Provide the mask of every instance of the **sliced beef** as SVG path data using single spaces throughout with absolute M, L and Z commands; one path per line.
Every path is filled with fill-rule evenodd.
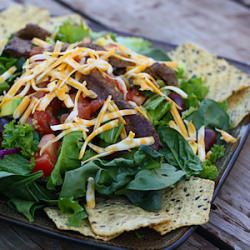
M 153 64 L 146 69 L 145 72 L 151 75 L 153 78 L 162 80 L 168 85 L 172 85 L 176 86 L 177 84 L 177 80 L 175 71 L 170 68 L 166 65 L 165 64 L 156 62 L 156 63 Z
M 96 69 L 92 71 L 90 75 L 85 76 L 85 79 L 83 80 L 86 80 L 88 89 L 94 90 L 93 91 L 97 94 L 100 99 L 105 99 L 110 95 L 112 95 L 113 99 L 116 100 L 122 100 L 124 99 L 122 93 L 117 89 L 116 80 L 112 79 L 113 78 L 106 76 L 104 76 Z
M 124 100 L 123 95 L 118 91 L 116 87 L 115 80 L 107 76 L 103 76 L 99 71 L 93 70 L 90 75 L 86 76 L 84 80 L 87 82 L 87 87 L 95 92 L 98 96 L 98 98 L 105 100 L 109 95 L 113 95 L 112 96 L 119 109 L 129 109 L 133 107 L 130 104 Z M 160 143 L 158 135 L 155 130 L 151 123 L 144 117 L 138 114 L 134 115 L 126 116 L 125 119 L 127 124 L 126 126 L 126 130 L 135 132 L 137 138 L 138 137 L 153 136 L 155 140 L 155 144 L 152 146 L 156 149 L 160 148 Z
M 124 60 L 121 59 L 114 56 L 110 56 L 108 60 L 111 65 L 116 68 L 125 68 L 131 66 L 135 66 L 135 63 L 133 62 L 128 61 Z
M 37 38 L 44 40 L 49 36 L 51 35 L 48 31 L 44 29 L 37 25 L 33 24 L 27 24 L 24 29 L 19 30 L 16 34 L 16 36 L 22 39 L 27 40 L 31 40 L 36 37 Z
M 9 42 L 6 46 L 4 50 L 4 53 L 16 57 L 30 57 L 28 56 L 33 55 L 36 54 L 32 52 L 33 47 L 31 41 L 34 37 L 36 37 L 45 40 L 46 37 L 50 35 L 50 33 L 45 30 L 37 25 L 32 24 L 28 24 L 25 28 L 17 32 L 15 35 Z
M 13 37 L 10 41 L 6 46 L 4 50 L 4 53 L 14 57 L 20 58 L 18 57 L 29 57 L 30 52 L 32 48 L 32 45 L 30 41 L 28 40 L 24 40 L 20 38 L 16 37 Z
M 105 51 L 105 49 L 103 47 L 91 42 L 83 42 L 78 45 L 80 47 L 84 47 L 97 51 Z

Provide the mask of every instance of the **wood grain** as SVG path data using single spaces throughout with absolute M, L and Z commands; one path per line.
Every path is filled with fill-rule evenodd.
M 250 25 L 250 10 L 232 1 L 225 0 L 221 1 L 215 0 L 177 0 L 179 1 L 149 0 L 140 1 L 132 0 L 107 0 L 102 5 L 100 0 L 85 1 L 79 0 L 65 0 L 63 1 L 83 11 L 104 23 L 117 29 L 133 33 L 139 35 L 144 35 L 152 38 L 177 44 L 191 41 L 201 45 L 216 54 L 248 62 L 250 62 L 250 49 L 249 45 Z
M 182 0 L 176 1 L 147 0 L 143 1 L 135 0 L 123 0 L 117 1 L 113 0 L 99 1 L 95 0 L 89 1 L 71 0 L 66 2 L 114 28 L 138 34 L 146 35 L 155 39 L 176 43 L 181 43 L 187 41 L 193 41 L 198 43 L 216 53 L 244 61 L 250 61 L 250 49 L 249 45 L 250 25 L 250 10 L 232 1 L 226 0 L 217 1 L 215 0 L 206 0 L 200 1 L 196 0 L 186 1 Z M 203 229 L 215 236 L 223 242 L 236 249 L 250 249 L 250 202 L 249 189 L 250 169 L 249 164 L 250 156 L 247 154 L 250 149 L 250 138 L 249 138 L 236 164 L 214 204 L 214 208 L 211 214 L 210 223 L 204 226 Z M 0 249 L 80 249 L 79 245 L 59 240 L 53 240 L 43 235 L 1 222 L 0 225 Z M 218 249 L 211 243 L 196 233 L 179 249 Z M 49 8 L 52 14 L 57 15 L 70 13 L 70 10 L 50 0 L 37 1 L 19 0 L 15 2 L 24 3 L 35 4 L 39 6 Z M 6 7 L 14 1 L 6 0 L 0 0 L 0 8 Z

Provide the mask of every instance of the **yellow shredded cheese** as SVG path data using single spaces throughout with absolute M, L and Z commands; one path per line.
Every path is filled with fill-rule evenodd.
M 220 129 L 216 129 L 216 131 L 218 131 L 221 135 L 221 139 L 228 143 L 235 143 L 237 142 L 237 138 L 234 137 L 225 131 Z
M 16 68 L 17 67 L 13 66 L 11 67 L 5 72 L 1 75 L 0 76 L 0 84 L 4 82 L 15 73 L 16 69 Z
M 95 208 L 95 182 L 93 177 L 89 177 L 88 179 L 86 193 L 86 201 L 87 207 L 92 209 Z
M 177 109 L 177 107 L 175 103 L 173 102 L 171 105 L 171 109 L 170 111 L 174 119 L 174 120 L 178 127 L 180 132 L 185 139 L 189 138 L 188 137 L 188 133 L 184 123 Z
M 83 145 L 80 151 L 79 158 L 79 159 L 83 159 L 82 158 L 84 155 L 87 145 L 93 138 L 101 133 L 102 133 L 111 129 L 118 126 L 119 125 L 119 121 L 116 119 L 101 126 L 97 129 L 92 132 L 85 140 Z
M 96 119 L 96 124 L 95 122 L 94 130 L 98 129 L 100 126 L 100 125 L 103 121 L 104 116 L 107 110 L 111 100 L 112 96 L 110 94 L 104 103 Z
M 134 138 L 135 134 L 134 133 L 130 131 L 128 137 L 119 142 L 109 146 L 105 148 L 103 152 L 96 155 L 90 158 L 83 162 L 83 164 L 89 161 L 112 154 L 116 152 L 127 150 L 138 147 L 141 145 L 150 145 L 154 144 L 155 141 L 153 137 L 152 136 L 139 138 Z
M 31 99 L 29 96 L 25 96 L 22 100 L 20 104 L 18 106 L 14 112 L 13 117 L 15 119 L 16 119 L 20 118 L 23 113 L 26 109 L 30 103 Z
M 206 159 L 205 144 L 205 128 L 203 125 L 198 131 L 198 155 L 200 160 L 203 161 Z
M 30 104 L 23 114 L 19 121 L 21 122 L 19 123 L 25 123 L 32 112 L 33 107 L 34 107 L 38 100 L 37 98 L 33 98 L 30 103 Z

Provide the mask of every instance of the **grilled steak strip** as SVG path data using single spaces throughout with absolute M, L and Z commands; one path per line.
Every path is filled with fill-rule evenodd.
M 172 70 L 172 69 L 165 65 L 166 64 L 156 62 L 147 68 L 146 68 L 145 72 L 149 74 L 154 78 L 156 79 L 160 79 L 164 81 L 167 85 L 172 85 L 176 86 L 177 84 L 177 80 L 175 71 Z
M 4 53 L 15 57 L 23 57 L 28 58 L 32 53 L 32 49 L 33 47 L 31 41 L 34 37 L 41 38 L 39 39 L 45 40 L 50 34 L 49 32 L 35 24 L 29 24 L 23 29 L 19 30 L 6 46 L 4 50 Z
M 116 85 L 115 80 L 107 76 L 103 76 L 98 70 L 93 70 L 90 75 L 87 75 L 84 79 L 87 83 L 87 87 L 98 95 L 99 98 L 105 100 L 111 94 L 117 106 L 121 109 L 129 109 L 133 107 L 130 104 L 124 100 L 123 95 L 116 89 Z M 152 124 L 144 117 L 138 114 L 132 115 L 125 117 L 126 123 L 126 130 L 135 132 L 136 137 L 140 137 L 153 136 L 155 140 L 153 147 L 157 150 L 160 146 L 160 143 L 158 135 L 155 130 Z

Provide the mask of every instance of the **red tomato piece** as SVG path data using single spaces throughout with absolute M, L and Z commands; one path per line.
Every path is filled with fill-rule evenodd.
M 142 105 L 144 102 L 146 98 L 146 97 L 142 95 L 139 91 L 133 88 L 129 88 L 131 89 L 128 89 L 128 92 L 126 97 L 127 101 L 132 101 L 136 103 L 138 105 Z
M 36 111 L 33 115 L 33 124 L 36 130 L 42 135 L 48 134 L 53 132 L 50 127 L 50 126 L 58 124 L 59 122 L 52 114 L 51 112 L 45 111 Z
M 35 167 L 33 168 L 33 172 L 35 172 L 41 170 L 43 171 L 45 177 L 46 177 L 50 176 L 51 172 L 52 172 L 57 160 L 57 155 L 59 147 L 59 142 L 55 142 L 47 147 L 41 156 L 38 152 L 35 156 Z M 49 134 L 43 136 L 38 146 L 40 150 L 48 141 L 49 141 L 55 138 L 55 135 L 51 134 Z
M 48 154 L 44 154 L 40 156 L 41 155 L 37 154 L 35 156 L 35 167 L 33 168 L 33 172 L 36 172 L 42 170 L 44 174 L 45 177 L 51 176 L 50 175 L 53 170 L 54 166 L 54 164 L 50 158 Z
M 97 99 L 93 100 L 88 98 L 79 98 L 78 109 L 79 117 L 83 119 L 92 119 L 93 114 L 98 110 L 99 110 L 103 103 L 103 101 Z

